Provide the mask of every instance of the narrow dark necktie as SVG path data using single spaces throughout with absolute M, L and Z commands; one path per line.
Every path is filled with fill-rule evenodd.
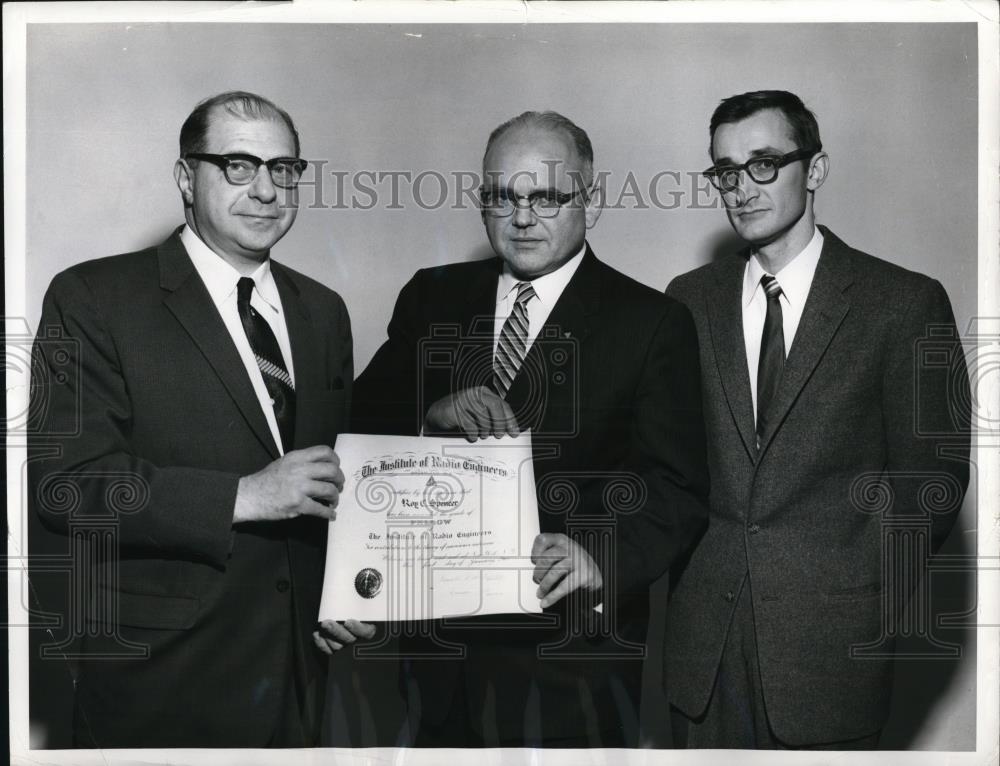
M 249 303 L 255 284 L 251 278 L 245 277 L 239 279 L 237 286 L 237 305 L 240 318 L 273 405 L 284 452 L 292 450 L 294 439 L 295 405 L 294 384 L 288 372 L 276 338 L 269 324 Z
M 765 274 L 760 280 L 766 294 L 767 304 L 766 315 L 763 329 L 757 377 L 757 441 L 758 449 L 767 425 L 767 414 L 780 380 L 785 359 L 785 351 L 782 310 L 780 305 L 781 287 L 773 276 Z
M 494 361 L 494 387 L 501 398 L 505 397 L 524 360 L 526 351 L 529 322 L 527 304 L 536 294 L 530 282 L 521 282 L 516 285 L 517 293 L 514 307 L 501 329 Z

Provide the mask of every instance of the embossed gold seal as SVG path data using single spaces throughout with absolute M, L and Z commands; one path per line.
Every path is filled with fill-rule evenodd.
M 359 571 L 355 579 L 355 587 L 358 594 L 366 599 L 374 598 L 381 590 L 383 581 L 383 577 L 379 571 L 373 568 L 365 568 Z

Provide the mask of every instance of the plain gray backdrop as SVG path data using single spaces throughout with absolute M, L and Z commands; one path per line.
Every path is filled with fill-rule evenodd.
M 620 208 L 606 210 L 588 239 L 600 258 L 656 289 L 734 245 L 731 227 L 704 183 L 692 194 L 694 174 L 708 166 L 708 117 L 721 98 L 750 90 L 780 88 L 798 93 L 817 116 L 832 172 L 816 198 L 817 218 L 852 246 L 940 279 L 951 298 L 960 330 L 975 316 L 977 301 L 977 40 L 975 24 L 826 24 L 398 25 L 30 24 L 27 36 L 27 319 L 36 327 L 44 290 L 54 274 L 76 262 L 156 244 L 184 220 L 172 174 L 180 125 L 198 100 L 223 90 L 246 89 L 269 97 L 291 113 L 302 137 L 302 154 L 322 168 L 317 186 L 304 187 L 298 220 L 272 256 L 340 292 L 352 316 L 358 373 L 381 343 L 396 294 L 417 268 L 487 255 L 479 213 L 468 204 L 455 206 L 455 172 L 477 173 L 486 139 L 495 125 L 527 109 L 557 109 L 589 132 L 610 202 L 622 197 L 630 175 L 648 203 L 648 185 L 659 173 L 659 208 L 625 193 Z M 884 742 L 885 747 L 960 750 L 975 748 L 975 649 L 971 631 L 952 628 L 940 636 L 964 645 L 961 661 L 900 663 L 896 704 Z M 353 663 L 345 654 L 335 659 L 329 731 L 334 744 L 392 745 L 400 720 L 392 663 Z M 656 746 L 669 744 L 659 673 L 665 583 L 655 589 L 644 713 L 644 742 Z M 65 746 L 67 673 L 36 663 L 32 670 L 32 717 L 45 725 L 51 746 Z M 392 208 L 389 181 L 364 180 L 380 194 L 370 210 L 350 206 L 351 177 L 360 172 L 427 172 L 420 197 L 430 204 L 439 196 L 438 173 L 449 181 L 447 204 L 421 208 L 404 182 Z M 935 607 L 945 611 L 966 610 L 975 604 L 969 577 L 935 588 Z M 974 550 L 975 500 L 973 488 L 948 550 Z M 348 198 L 338 194 L 331 171 L 342 173 Z M 355 200 L 367 207 L 371 196 L 361 192 Z

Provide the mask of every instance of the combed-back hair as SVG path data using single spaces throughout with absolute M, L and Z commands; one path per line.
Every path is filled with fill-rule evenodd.
M 512 128 L 538 128 L 556 131 L 561 131 L 570 137 L 581 161 L 584 185 L 589 187 L 593 179 L 593 163 L 594 155 L 592 145 L 586 132 L 567 117 L 553 111 L 527 111 L 499 125 L 491 132 L 483 155 L 484 169 L 486 157 L 497 140 Z
M 822 147 L 817 120 L 815 116 L 795 94 L 780 90 L 761 90 L 733 96 L 722 100 L 712 115 L 710 123 L 710 135 L 709 154 L 712 155 L 712 142 L 717 129 L 721 125 L 741 121 L 762 110 L 775 109 L 783 113 L 791 128 L 792 138 L 800 149 L 810 149 L 814 152 L 820 151 Z
M 223 110 L 229 114 L 244 120 L 279 119 L 285 123 L 293 138 L 296 158 L 299 156 L 300 146 L 298 133 L 289 114 L 269 100 L 259 95 L 244 91 L 228 91 L 208 98 L 200 102 L 186 119 L 181 128 L 179 144 L 181 158 L 192 152 L 204 152 L 206 148 L 206 137 L 214 110 Z

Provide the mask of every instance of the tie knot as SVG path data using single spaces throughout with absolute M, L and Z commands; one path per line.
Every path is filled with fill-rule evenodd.
M 516 304 L 524 305 L 533 298 L 536 294 L 532 285 L 530 282 L 521 282 L 516 285 L 517 291 L 517 295 L 515 301 Z
M 242 277 L 238 280 L 237 287 L 237 296 L 238 304 L 249 304 L 255 284 L 254 279 L 247 277 Z
M 775 300 L 782 294 L 782 290 L 775 277 L 766 274 L 761 277 L 761 283 L 769 300 Z

